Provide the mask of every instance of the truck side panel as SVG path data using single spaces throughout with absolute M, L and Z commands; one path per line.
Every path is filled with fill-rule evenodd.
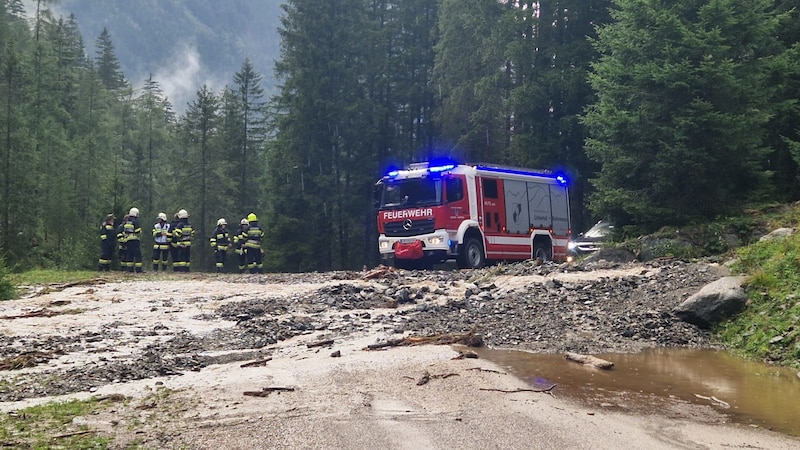
M 527 188 L 530 216 L 530 227 L 536 228 L 549 229 L 553 223 L 551 210 L 550 185 L 544 183 L 532 182 L 527 182 Z
M 526 183 L 522 181 L 504 180 L 505 202 L 507 230 L 509 234 L 529 234 L 529 203 L 527 199 L 527 190 Z

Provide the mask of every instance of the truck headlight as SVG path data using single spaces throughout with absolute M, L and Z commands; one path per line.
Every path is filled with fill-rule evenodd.
M 384 250 L 388 250 L 390 247 L 390 242 L 388 241 L 381 241 L 379 244 L 380 249 Z
M 439 236 L 428 237 L 428 243 L 431 245 L 439 245 L 443 243 L 443 238 Z

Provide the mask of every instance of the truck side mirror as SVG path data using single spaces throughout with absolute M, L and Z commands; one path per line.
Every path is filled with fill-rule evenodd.
M 383 181 L 378 181 L 373 187 L 373 207 L 377 209 L 380 207 L 383 188 Z

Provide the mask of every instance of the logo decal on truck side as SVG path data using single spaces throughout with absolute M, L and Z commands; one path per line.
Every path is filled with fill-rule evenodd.
M 403 210 L 399 210 L 383 211 L 383 219 L 385 220 L 408 219 L 430 217 L 433 216 L 433 208 L 425 208 L 421 209 Z

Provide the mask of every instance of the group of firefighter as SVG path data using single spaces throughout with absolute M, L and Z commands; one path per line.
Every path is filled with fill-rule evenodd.
M 228 249 L 233 249 L 238 257 L 238 273 L 263 273 L 263 256 L 262 241 L 264 233 L 258 222 L 258 217 L 253 213 L 249 213 L 246 218 L 242 218 L 236 231 L 232 234 L 228 231 L 226 219 L 220 218 L 217 222 L 215 230 L 209 239 L 210 244 L 214 251 L 216 272 L 220 273 L 224 271 Z M 110 271 L 113 255 L 116 249 L 120 262 L 120 270 L 128 272 L 142 273 L 143 269 L 141 241 L 142 230 L 139 220 L 139 210 L 135 207 L 130 209 L 119 224 L 115 226 L 115 216 L 109 213 L 100 226 L 101 254 L 98 267 L 98 271 Z M 196 232 L 189 221 L 189 214 L 184 208 L 174 214 L 174 220 L 168 223 L 166 213 L 159 213 L 152 231 L 153 238 L 152 269 L 155 273 L 160 269 L 166 272 L 171 257 L 173 272 L 189 272 L 192 242 Z

